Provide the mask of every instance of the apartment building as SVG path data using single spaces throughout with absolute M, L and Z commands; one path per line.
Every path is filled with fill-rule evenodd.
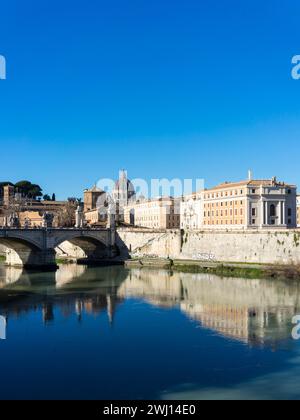
M 203 228 L 218 229 L 230 229 L 234 228 L 238 229 L 253 228 L 295 228 L 297 225 L 297 212 L 296 199 L 297 189 L 295 185 L 291 185 L 280 182 L 279 183 L 275 177 L 270 180 L 250 180 L 233 183 L 227 182 L 223 183 L 212 189 L 206 190 L 201 193 L 201 198 L 203 202 Z
M 130 204 L 130 205 L 124 207 L 124 222 L 129 225 L 135 225 L 133 226 L 154 229 L 174 229 L 180 228 L 180 201 L 170 197 L 162 197 L 149 200 L 142 199 Z

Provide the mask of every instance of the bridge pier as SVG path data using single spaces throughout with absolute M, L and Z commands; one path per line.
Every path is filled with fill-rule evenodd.
M 55 271 L 58 267 L 56 261 L 56 255 L 55 251 L 51 249 L 39 250 L 29 250 L 24 249 L 16 251 L 10 248 L 7 248 L 6 253 L 6 265 L 13 267 L 21 267 L 29 269 L 35 269 L 45 271 Z

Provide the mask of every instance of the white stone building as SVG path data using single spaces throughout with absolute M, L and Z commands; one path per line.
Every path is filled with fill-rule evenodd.
M 152 229 L 176 229 L 180 227 L 180 212 L 178 200 L 170 197 L 161 197 L 149 200 L 145 199 L 139 200 L 124 207 L 124 220 L 126 224 L 135 226 L 136 227 L 140 227 Z
M 180 203 L 180 225 L 181 229 L 188 230 L 193 230 L 201 229 L 203 225 L 203 201 L 201 198 L 201 193 L 194 193 L 183 197 Z
M 119 222 L 124 222 L 124 209 L 130 202 L 134 202 L 136 198 L 135 188 L 131 181 L 129 180 L 127 175 L 127 171 L 121 170 L 119 173 L 119 179 L 115 184 L 114 189 L 112 193 L 112 197 L 116 206 L 116 220 Z

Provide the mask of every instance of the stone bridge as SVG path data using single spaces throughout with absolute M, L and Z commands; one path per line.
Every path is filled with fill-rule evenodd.
M 68 245 L 69 249 L 77 250 L 73 258 L 80 257 L 89 261 L 94 261 L 113 258 L 116 256 L 115 235 L 115 230 L 111 229 L 65 229 L 61 228 L 28 229 L 2 228 L 0 231 L 0 245 L 5 246 L 6 252 L 6 264 L 12 266 L 22 266 L 28 268 L 33 268 L 56 269 L 56 254 L 59 249 L 62 254 L 66 253 L 64 250 L 64 244 Z

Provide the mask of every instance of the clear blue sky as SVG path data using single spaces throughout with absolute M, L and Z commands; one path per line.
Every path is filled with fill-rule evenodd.
M 83 189 L 102 177 L 116 177 L 120 168 L 127 168 L 131 177 L 155 178 L 159 177 L 206 178 L 207 187 L 225 180 L 244 179 L 250 167 L 258 178 L 276 175 L 282 180 L 300 184 L 299 157 L 300 153 L 300 82 L 291 78 L 291 57 L 300 53 L 299 0 L 149 0 L 11 0 L 1 4 L 0 25 L 0 52 L 7 60 L 7 81 L 0 81 L 0 179 L 15 181 L 25 178 L 42 185 L 44 192 L 56 192 L 59 198 L 81 195 Z

